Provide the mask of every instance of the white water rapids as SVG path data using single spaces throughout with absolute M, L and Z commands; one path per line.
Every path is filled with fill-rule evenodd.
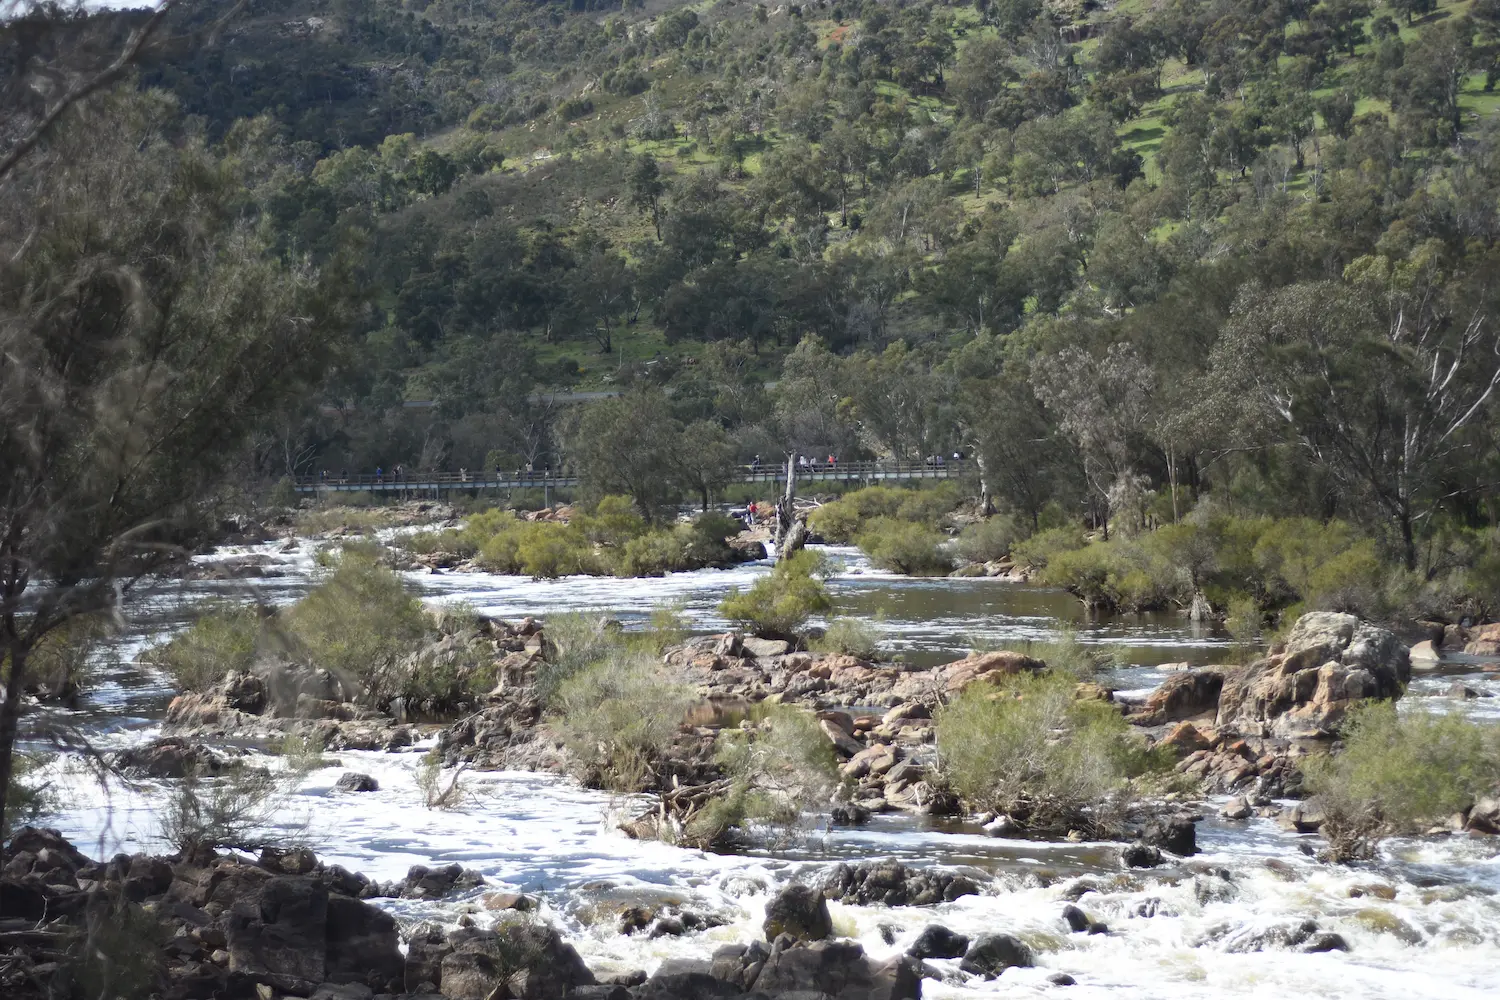
M 347 752 L 333 755 L 344 766 L 310 773 L 278 817 L 288 832 L 313 846 L 321 858 L 382 881 L 401 878 L 409 865 L 460 863 L 483 873 L 495 888 L 535 893 L 595 971 L 651 970 L 667 957 L 706 957 L 721 944 L 756 938 L 767 898 L 781 881 L 844 861 L 896 858 L 909 865 L 942 864 L 981 876 L 985 894 L 931 907 L 832 906 L 836 927 L 878 958 L 897 954 L 930 922 L 964 933 L 1012 931 L 1032 944 L 1038 967 L 1008 970 L 997 982 L 966 981 L 953 962 L 934 962 L 948 978 L 925 985 L 926 997 L 1022 997 L 1055 994 L 1047 974 L 1066 971 L 1078 980 L 1065 996 L 1151 998 L 1285 997 L 1443 1000 L 1500 996 L 1500 840 L 1456 837 L 1389 844 L 1380 862 L 1354 868 L 1318 864 L 1301 849 L 1317 839 L 1281 832 L 1272 820 L 1224 821 L 1210 816 L 1198 826 L 1201 854 L 1185 864 L 1127 873 L 1111 845 L 1035 843 L 938 830 L 906 816 L 885 816 L 863 829 L 819 829 L 791 848 L 723 856 L 627 839 L 610 821 L 626 803 L 557 778 L 523 773 L 466 773 L 466 797 L 456 810 L 427 810 L 415 784 L 421 747 L 393 754 Z M 961 653 L 975 636 L 1000 645 L 1045 637 L 1074 606 L 1067 596 L 986 580 L 911 580 L 874 573 L 853 552 L 837 550 L 846 565 L 831 587 L 848 612 L 879 619 L 890 646 L 933 663 Z M 727 587 L 750 582 L 764 566 L 646 580 L 572 579 L 545 582 L 472 573 L 412 576 L 428 600 L 464 600 L 484 612 L 508 618 L 585 608 L 610 610 L 630 624 L 666 601 L 680 601 L 697 629 L 721 628 L 714 609 Z M 153 811 L 160 786 L 100 788 L 74 761 L 51 765 L 65 808 L 47 821 L 92 854 L 165 849 Z M 1223 639 L 1189 632 L 1185 622 L 1164 618 L 1079 625 L 1082 639 L 1119 647 L 1130 664 L 1104 681 L 1118 688 L 1150 688 L 1164 675 L 1156 665 L 1172 661 L 1211 663 L 1223 656 Z M 120 746 L 153 738 L 165 688 L 129 660 L 142 641 L 137 636 L 102 673 L 86 723 L 101 745 Z M 670 903 L 726 920 L 723 926 L 677 938 L 619 935 L 613 914 L 630 903 Z M 1308 918 L 1348 940 L 1348 953 L 1235 952 L 1255 931 Z M 306 588 L 312 569 L 309 546 L 277 554 L 288 575 L 240 584 L 185 584 L 188 599 L 247 587 L 264 600 L 289 601 Z M 403 921 L 490 918 L 476 893 L 438 903 L 379 899 Z M 1098 885 L 1077 904 L 1111 928 L 1105 935 L 1070 935 L 1061 918 L 1065 892 L 1082 876 Z M 1494 696 L 1463 703 L 1436 696 L 1455 678 L 1419 679 L 1409 697 L 1453 709 L 1498 715 Z M 347 794 L 332 790 L 343 769 L 368 773 L 380 781 L 377 793 Z M 1476 669 L 1458 678 L 1484 695 L 1500 694 L 1500 676 Z M 1367 891 L 1374 884 L 1394 890 L 1394 899 Z M 170 601 L 154 608 L 168 620 Z

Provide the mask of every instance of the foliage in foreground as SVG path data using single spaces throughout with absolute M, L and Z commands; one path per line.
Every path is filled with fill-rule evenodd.
M 975 809 L 999 811 L 1036 830 L 1081 827 L 1107 832 L 1130 797 L 1131 779 L 1170 768 L 1170 762 L 1154 754 L 1114 707 L 1101 701 L 1075 698 L 1075 680 L 1065 674 L 1049 673 L 1007 679 L 1004 685 L 974 684 L 937 712 L 937 744 L 947 782 Z
M 46 763 L 44 759 L 30 754 L 16 753 L 13 759 L 12 780 L 7 789 L 3 823 L 0 827 L 0 843 L 7 841 L 13 831 L 47 815 L 56 805 L 55 794 L 47 784 L 38 779 L 36 772 Z
M 757 827 L 769 828 L 783 835 L 791 832 L 809 812 L 826 806 L 839 781 L 837 762 L 831 745 L 811 713 L 789 705 L 761 706 L 743 728 L 723 730 L 718 739 L 715 759 L 731 783 L 726 793 L 710 802 L 690 823 L 687 833 L 695 843 L 719 844 L 734 831 Z
M 161 835 L 178 850 L 185 853 L 201 848 L 226 848 L 253 850 L 272 843 L 285 847 L 286 833 L 272 829 L 285 805 L 284 799 L 295 771 L 282 775 L 236 762 L 214 777 L 192 771 L 172 786 L 158 816 Z
M 804 550 L 777 564 L 770 573 L 760 578 L 745 592 L 732 587 L 720 605 L 720 611 L 738 627 L 764 637 L 795 639 L 813 615 L 824 613 L 832 608 L 832 601 L 821 578 L 827 571 L 825 560 L 817 553 Z
M 661 760 L 683 723 L 693 698 L 690 690 L 674 681 L 656 660 L 640 653 L 616 649 L 561 682 L 552 701 L 551 726 L 570 752 L 579 777 L 586 785 L 621 792 L 636 792 L 655 786 Z
M 1470 807 L 1477 797 L 1495 793 L 1500 786 L 1500 727 L 1477 723 L 1457 714 L 1440 714 L 1418 709 L 1400 714 L 1392 702 L 1362 704 L 1351 711 L 1342 731 L 1343 749 L 1309 759 L 1304 766 L 1307 790 L 1318 798 L 1326 817 L 1321 830 L 1329 843 L 1329 855 L 1337 861 L 1371 857 L 1381 837 L 1417 833 Z

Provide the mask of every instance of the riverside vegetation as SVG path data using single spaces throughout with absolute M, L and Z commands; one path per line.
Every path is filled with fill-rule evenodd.
M 1406 645 L 1367 618 L 1426 622 L 1490 648 L 1500 565 L 1492 466 L 1497 444 L 1495 64 L 1500 8 L 1491 2 L 982 4 L 601 5 L 186 0 L 150 11 L 71 10 L 21 1 L 0 22 L 0 525 L 0 828 L 6 831 L 3 989 L 18 996 L 277 993 L 443 988 L 449 996 L 557 996 L 597 984 L 554 930 L 413 934 L 403 961 L 394 919 L 359 902 L 379 887 L 276 844 L 253 866 L 213 848 L 255 846 L 269 785 L 208 741 L 394 750 L 440 725 L 430 766 L 545 766 L 656 800 L 631 833 L 713 846 L 785 826 L 814 807 L 853 824 L 876 812 L 973 813 L 993 830 L 1138 838 L 1119 858 L 1133 868 L 1192 851 L 1192 786 L 1233 795 L 1225 814 L 1251 816 L 1288 794 L 1317 793 L 1284 817 L 1295 830 L 1322 829 L 1337 861 L 1376 855 L 1390 835 L 1500 832 L 1492 727 L 1390 708 L 1411 679 Z M 994 649 L 923 671 L 873 659 L 857 626 L 827 632 L 828 652 L 797 649 L 831 601 L 810 556 L 790 559 L 723 608 L 752 634 L 626 640 L 606 624 L 504 623 L 459 609 L 425 610 L 375 553 L 355 545 L 326 556 L 327 578 L 290 610 L 217 607 L 147 657 L 181 686 L 165 720 L 175 734 L 110 762 L 171 786 L 178 857 L 96 863 L 15 819 L 46 807 L 17 748 L 23 707 L 87 689 L 87 633 L 210 542 L 250 492 L 288 502 L 285 477 L 331 468 L 569 468 L 589 505 L 564 527 L 493 513 L 409 544 L 541 578 L 583 572 L 636 575 L 729 561 L 723 521 L 664 527 L 671 506 L 726 496 L 736 463 L 785 453 L 922 462 L 961 452 L 972 459 L 957 488 L 849 496 L 814 518 L 895 573 L 945 573 L 961 558 L 1066 588 L 1099 614 L 1175 607 L 1233 622 L 1244 662 L 1182 673 L 1133 710 L 1053 659 Z M 916 996 L 919 970 L 777 939 L 779 926 L 832 930 L 803 886 L 768 912 L 769 948 L 723 955 L 719 993 L 823 989 L 791 968 L 830 962 L 844 981 Z M 949 899 L 978 887 L 879 868 L 880 900 Z M 962 974 L 989 976 L 1032 960 L 1023 943 L 990 935 L 963 954 Z M 868 867 L 829 884 L 839 898 L 875 899 Z M 435 808 L 461 799 L 457 770 L 426 799 Z M 576 403 L 576 387 L 619 394 Z

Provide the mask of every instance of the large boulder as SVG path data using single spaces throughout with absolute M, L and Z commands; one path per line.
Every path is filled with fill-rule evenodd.
M 1465 654 L 1480 656 L 1493 656 L 1500 655 L 1500 622 L 1476 627 L 1468 631 L 1468 637 L 1464 649 Z
M 846 903 L 861 905 L 882 904 L 891 906 L 914 905 L 920 906 L 952 901 L 965 895 L 977 895 L 980 890 L 975 880 L 959 874 L 931 869 L 910 869 L 897 861 L 865 862 L 852 866 L 845 863 L 837 864 L 825 877 L 822 889 L 827 898 Z
M 768 903 L 763 928 L 767 941 L 773 941 L 785 933 L 796 940 L 808 941 L 825 939 L 832 934 L 832 921 L 823 892 L 810 886 L 794 883 L 785 887 Z
M 773 947 L 753 985 L 757 993 L 775 996 L 825 996 L 850 1000 L 920 1000 L 921 980 L 919 963 L 905 955 L 878 965 L 867 958 L 861 945 L 851 941 L 820 941 L 800 944 L 781 937 Z
M 223 918 L 230 971 L 269 982 L 285 990 L 294 990 L 297 983 L 316 984 L 325 981 L 327 951 L 325 939 L 329 896 L 326 887 L 308 877 L 274 877 L 265 881 L 255 895 L 237 900 Z
M 1228 673 L 1220 693 L 1217 724 L 1248 732 L 1291 738 L 1323 737 L 1336 732 L 1350 708 L 1366 699 L 1399 699 L 1410 679 L 1409 649 L 1391 632 L 1347 614 L 1318 612 L 1303 615 L 1295 624 L 1282 650 Z
M 1032 953 L 1026 944 L 1013 935 L 1001 933 L 983 934 L 970 945 L 960 965 L 961 970 L 972 975 L 978 975 L 988 979 L 996 978 L 1008 968 L 1033 966 Z
M 976 681 L 995 679 L 1016 675 L 1023 672 L 1038 672 L 1046 668 L 1044 661 L 1014 651 L 993 651 L 989 652 L 973 652 L 964 658 L 939 668 L 949 693 L 958 693 Z
M 1225 678 L 1223 671 L 1212 669 L 1182 671 L 1171 675 L 1147 697 L 1139 713 L 1132 717 L 1132 721 L 1147 725 L 1158 725 L 1207 715 L 1211 717 L 1216 712 Z
M 595 979 L 574 948 L 565 942 L 557 930 L 546 924 L 517 923 L 501 925 L 496 931 L 462 927 L 449 936 L 447 944 L 454 949 L 440 959 L 440 990 L 450 1000 L 487 1000 L 491 997 L 507 997 L 516 1000 L 551 1000 L 565 995 L 575 988 L 595 985 Z M 408 969 L 408 982 L 413 970 Z
M 326 959 L 326 980 L 336 983 L 362 983 L 378 993 L 404 982 L 405 961 L 400 953 L 398 927 L 395 918 L 388 913 L 357 899 L 330 893 L 327 902 L 325 931 Z

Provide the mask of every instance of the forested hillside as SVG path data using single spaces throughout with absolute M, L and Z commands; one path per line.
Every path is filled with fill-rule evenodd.
M 1180 518 L 1204 497 L 1238 514 L 1347 519 L 1410 570 L 1472 562 L 1494 518 L 1497 226 L 1496 94 L 1500 2 L 1172 0 L 1095 5 L 1012 0 L 767 5 L 737 1 L 616 7 L 546 3 L 253 0 L 216 46 L 149 62 L 139 83 L 169 90 L 210 139 L 264 158 L 249 205 L 283 256 L 350 262 L 366 303 L 336 378 L 266 445 L 263 473 L 577 464 L 602 453 L 615 463 L 709 450 L 721 460 L 797 452 L 910 459 L 960 450 L 982 459 L 985 492 L 1024 524 L 1152 525 Z M 552 396 L 578 390 L 630 390 L 591 409 Z

